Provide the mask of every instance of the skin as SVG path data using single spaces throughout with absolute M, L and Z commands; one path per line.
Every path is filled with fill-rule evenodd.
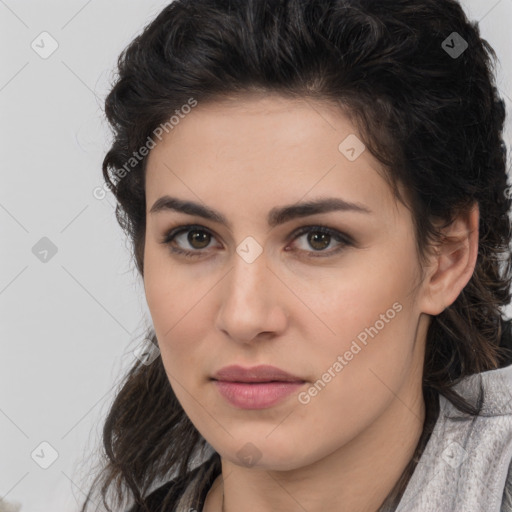
M 478 206 L 444 231 L 454 240 L 439 247 L 426 266 L 424 278 L 417 258 L 410 210 L 394 200 L 391 190 L 379 173 L 380 164 L 367 150 L 351 162 L 337 148 L 348 135 L 359 133 L 341 111 L 318 101 L 293 100 L 275 95 L 250 95 L 237 100 L 198 105 L 153 148 L 148 156 L 146 182 L 147 223 L 144 258 L 144 287 L 166 372 L 178 400 L 197 429 L 221 456 L 223 470 L 208 494 L 204 512 L 222 511 L 239 511 L 375 512 L 394 486 L 414 452 L 423 427 L 425 407 L 421 389 L 425 342 L 431 315 L 438 314 L 456 299 L 473 274 L 478 245 Z M 274 406 L 259 411 L 235 408 L 220 395 L 210 378 L 222 366 L 272 364 L 307 381 L 300 391 L 308 390 L 348 350 L 359 333 L 374 325 L 397 302 L 402 307 L 356 355 L 305 405 L 295 392 Z M 365 205 L 372 214 L 344 211 L 324 213 L 291 220 L 273 228 L 267 226 L 267 214 L 272 208 L 322 197 L 336 197 Z M 232 223 L 232 229 L 210 220 L 173 211 L 149 213 L 154 202 L 165 194 L 203 204 L 220 212 Z M 203 255 L 191 259 L 171 252 L 170 246 L 160 243 L 170 228 L 198 223 L 207 233 L 196 243 L 183 234 L 171 244 Z M 314 241 L 314 230 L 296 237 L 293 232 L 306 225 L 329 227 L 352 237 L 356 244 L 343 246 L 333 237 L 327 237 L 324 250 Z M 249 264 L 235 250 L 250 235 L 264 251 Z M 260 459 L 248 467 L 236 453 L 250 441 Z

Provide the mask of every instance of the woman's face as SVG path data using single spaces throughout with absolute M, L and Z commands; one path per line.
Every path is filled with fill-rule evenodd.
M 415 289 L 419 273 L 411 213 L 401 204 L 395 202 L 390 188 L 377 171 L 379 164 L 356 138 L 356 129 L 341 113 L 321 103 L 293 101 L 276 96 L 246 97 L 236 103 L 198 104 L 149 152 L 146 180 L 147 225 L 144 258 L 144 282 L 146 295 L 167 376 L 179 401 L 196 428 L 222 457 L 233 462 L 265 468 L 294 469 L 319 460 L 371 431 L 374 424 L 391 429 L 393 411 L 413 415 L 408 407 L 420 396 L 424 345 L 428 317 L 421 314 L 421 286 Z M 228 400 L 212 376 L 227 365 L 272 365 L 297 377 L 299 384 L 252 384 L 224 385 L 235 401 Z M 165 195 L 217 213 L 216 219 L 164 207 L 151 211 L 155 202 Z M 356 204 L 356 208 L 295 208 L 330 199 Z M 162 243 L 171 229 L 186 228 L 166 244 Z M 265 393 L 276 393 L 279 388 L 289 392 L 272 402 Z M 278 213 L 291 207 L 290 214 Z M 172 250 L 189 251 L 190 256 Z

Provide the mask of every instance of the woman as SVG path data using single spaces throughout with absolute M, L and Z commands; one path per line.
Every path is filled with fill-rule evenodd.
M 511 328 L 501 309 L 509 303 L 512 276 L 510 198 L 507 192 L 506 152 L 502 137 L 505 108 L 497 93 L 492 70 L 494 52 L 456 1 L 256 0 L 177 0 L 164 9 L 119 57 L 119 77 L 106 101 L 106 114 L 116 136 L 103 164 L 104 177 L 118 200 L 116 216 L 130 238 L 154 326 L 148 334 L 157 357 L 140 358 L 126 377 L 104 424 L 105 469 L 98 475 L 103 503 L 114 488 L 113 510 L 240 511 L 511 511 L 512 393 Z

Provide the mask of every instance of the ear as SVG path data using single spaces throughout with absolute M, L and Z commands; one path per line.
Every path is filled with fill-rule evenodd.
M 429 267 L 423 283 L 424 292 L 421 298 L 421 311 L 434 316 L 440 313 L 455 301 L 472 276 L 476 263 L 478 253 L 479 233 L 479 208 L 476 201 L 469 212 L 461 215 L 454 220 L 452 224 L 441 231 L 445 235 L 441 240 L 435 255 L 431 257 Z

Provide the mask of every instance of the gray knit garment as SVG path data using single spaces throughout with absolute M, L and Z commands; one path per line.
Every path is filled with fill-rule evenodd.
M 512 490 L 512 365 L 507 367 L 472 375 L 463 379 L 453 389 L 473 404 L 477 401 L 480 380 L 484 386 L 485 394 L 481 418 L 463 414 L 440 395 L 440 413 L 433 432 L 417 465 L 395 512 L 512 512 L 512 502 L 510 494 Z

